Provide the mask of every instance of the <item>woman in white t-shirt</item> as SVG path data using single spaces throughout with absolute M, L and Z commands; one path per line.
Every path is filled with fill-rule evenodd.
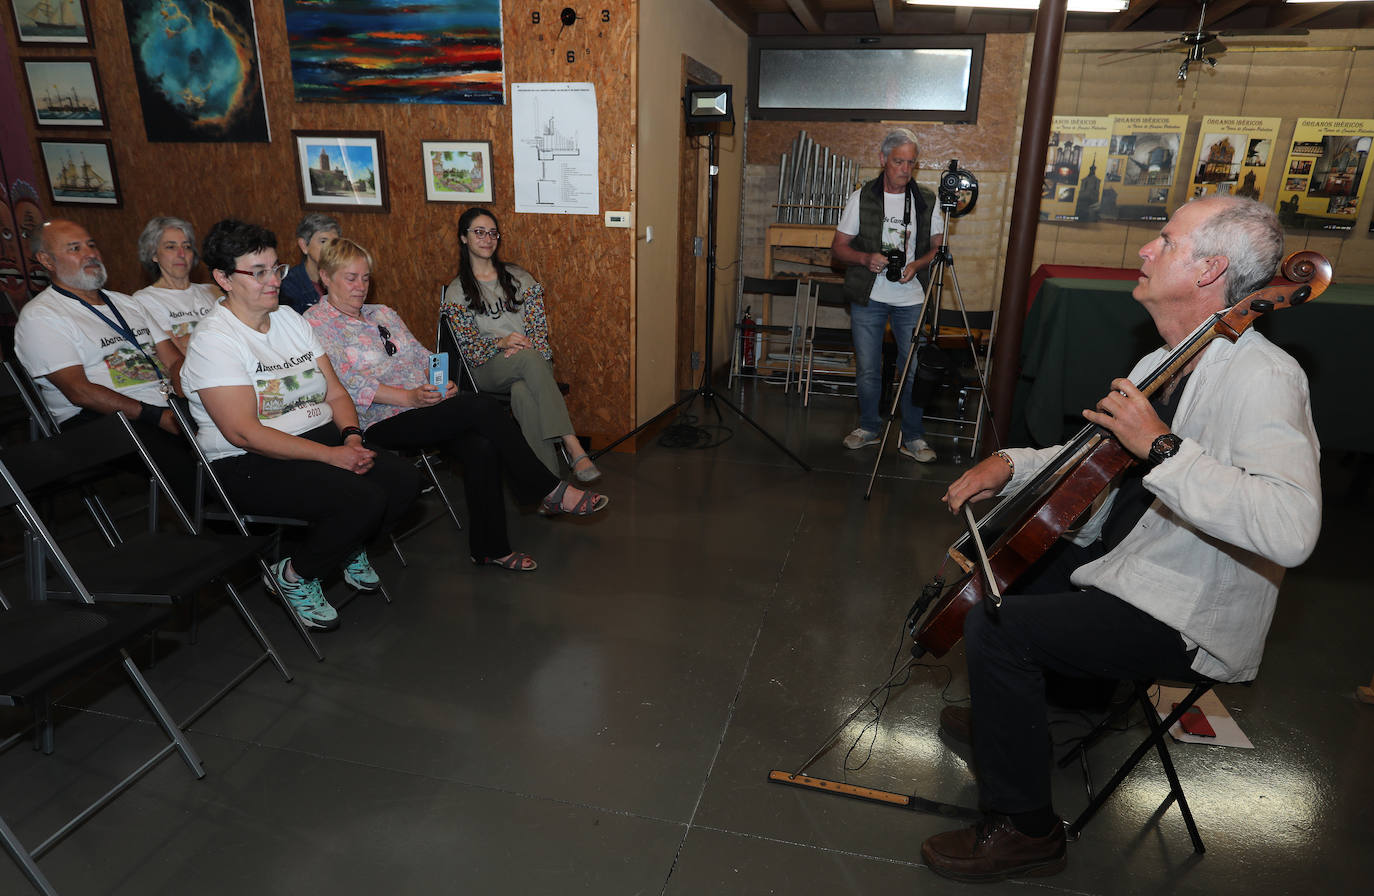
M 182 369 L 182 381 L 198 431 L 196 439 L 240 512 L 296 517 L 308 521 L 302 544 L 273 567 L 278 591 L 306 626 L 328 630 L 338 627 L 337 613 L 324 597 L 320 578 L 342 565 L 345 582 L 360 590 L 377 590 L 381 584 L 366 555 L 365 544 L 391 529 L 419 494 L 419 477 L 413 466 L 387 452 L 379 454 L 364 447 L 356 410 L 310 326 L 293 310 L 278 303 L 279 287 L 287 266 L 278 263 L 275 234 L 258 226 L 227 219 L 216 224 L 204 242 L 203 257 L 225 299 L 199 324 Z
M 219 290 L 207 284 L 191 282 L 190 275 L 199 257 L 195 248 L 195 232 L 190 223 L 176 217 L 158 216 L 148 222 L 138 240 L 139 261 L 154 283 L 132 294 L 150 316 L 166 330 L 182 353 L 186 352 L 192 330 L 214 307 L 219 298 Z

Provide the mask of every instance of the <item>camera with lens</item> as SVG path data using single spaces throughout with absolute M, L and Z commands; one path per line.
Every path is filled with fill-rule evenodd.
M 886 279 L 893 282 L 899 281 L 902 276 L 906 261 L 905 254 L 902 250 L 896 249 L 893 249 L 882 252 L 887 259 L 885 273 Z

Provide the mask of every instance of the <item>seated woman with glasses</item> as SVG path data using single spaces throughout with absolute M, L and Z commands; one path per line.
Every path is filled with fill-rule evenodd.
M 198 429 L 197 440 L 239 512 L 306 519 L 305 538 L 292 555 L 272 566 L 278 592 L 306 626 L 327 631 L 338 627 L 338 614 L 325 598 L 319 579 L 342 565 L 345 582 L 358 590 L 377 590 L 381 584 L 367 557 L 365 545 L 375 537 L 390 531 L 419 494 L 419 476 L 413 466 L 396 456 L 364 448 L 356 410 L 310 326 L 293 309 L 279 305 L 279 288 L 288 266 L 278 263 L 275 234 L 261 227 L 229 219 L 216 224 L 204 241 L 202 257 L 226 297 L 197 327 L 181 379 Z
M 494 214 L 477 206 L 466 211 L 459 219 L 460 260 L 458 274 L 446 289 L 441 311 L 452 321 L 460 348 L 480 391 L 510 392 L 512 411 L 532 449 L 551 471 L 558 472 L 557 446 L 563 446 L 574 477 L 583 482 L 594 482 L 601 474 L 576 438 L 564 399 L 554 377 L 543 290 L 528 271 L 500 259 L 498 251 L 500 234 Z
M 461 463 L 468 509 L 470 553 L 474 563 L 495 565 L 513 571 L 533 571 L 538 564 L 527 554 L 511 550 L 508 538 L 501 482 L 504 475 L 518 503 L 539 504 L 543 513 L 586 515 L 606 507 L 608 498 L 559 481 L 531 451 L 514 420 L 499 403 L 485 394 L 459 393 L 451 380 L 441 388 L 428 383 L 430 352 L 415 339 L 397 313 L 386 305 L 366 304 L 372 271 L 371 254 L 345 237 L 324 248 L 318 265 L 327 291 L 324 301 L 312 306 L 304 315 L 332 360 L 341 381 L 357 406 L 368 445 L 398 450 L 439 447 Z

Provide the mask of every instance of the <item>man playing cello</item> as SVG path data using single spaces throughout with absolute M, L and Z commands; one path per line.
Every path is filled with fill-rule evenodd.
M 1247 199 L 1224 197 L 1188 202 L 1141 251 L 1140 277 L 1132 295 L 1148 310 L 1166 346 L 1143 360 L 1083 417 L 1109 431 L 1138 461 L 1109 488 L 1107 501 L 1076 534 L 1062 540 L 1007 593 L 995 614 L 974 606 L 964 623 L 972 708 L 971 743 L 985 819 L 972 827 L 927 838 L 921 853 L 934 872 L 974 882 L 1057 873 L 1066 865 L 1065 834 L 1051 803 L 1052 752 L 1045 700 L 1045 674 L 1082 678 L 1247 681 L 1256 676 L 1284 570 L 1305 561 L 1315 546 L 1321 523 L 1319 456 L 1305 374 L 1293 359 L 1250 327 L 1234 342 L 1216 338 L 1149 398 L 1133 385 L 1210 316 L 1270 281 L 1282 254 L 1283 235 L 1273 210 Z M 1059 449 L 998 451 L 953 482 L 942 499 L 954 513 L 966 503 L 1017 490 L 1054 457 Z

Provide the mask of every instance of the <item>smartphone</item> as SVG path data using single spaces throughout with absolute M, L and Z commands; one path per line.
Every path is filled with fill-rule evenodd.
M 429 383 L 443 392 L 449 381 L 449 359 L 446 351 L 430 355 L 429 366 Z
M 1180 718 L 1179 723 L 1183 731 L 1188 734 L 1199 737 L 1216 737 L 1216 733 L 1206 716 L 1199 707 L 1194 706 L 1189 708 Z M 1174 709 L 1179 704 L 1174 703 Z

